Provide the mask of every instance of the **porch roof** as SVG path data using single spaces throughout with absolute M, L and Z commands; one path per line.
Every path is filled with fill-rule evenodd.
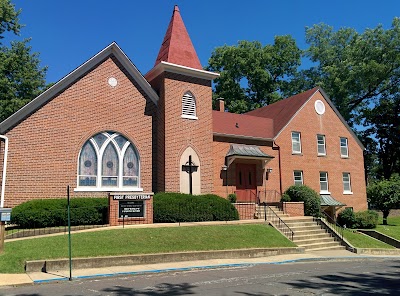
M 325 207 L 329 206 L 340 207 L 347 205 L 338 201 L 331 196 L 332 195 L 326 194 L 322 194 L 321 196 L 320 194 L 321 206 L 321 207 Z
M 274 157 L 267 154 L 262 151 L 261 150 L 258 146 L 251 145 L 237 144 L 231 144 L 230 147 L 229 151 L 227 152 L 226 157 L 228 161 L 228 167 L 235 159 L 239 158 L 244 159 L 251 159 L 264 160 L 264 165 Z

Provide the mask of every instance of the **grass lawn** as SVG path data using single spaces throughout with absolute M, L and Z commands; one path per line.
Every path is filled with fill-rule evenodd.
M 351 232 L 353 231 L 348 230 L 344 230 L 344 236 L 348 242 L 352 245 L 357 248 L 390 248 L 394 249 L 394 247 L 375 239 L 361 233 Z
M 388 224 L 389 225 L 382 225 L 382 217 L 379 218 L 379 223 L 376 228 L 375 230 L 392 237 L 398 240 L 400 240 L 400 216 L 395 216 L 391 217 L 390 214 L 387 220 Z
M 220 225 L 216 226 L 192 226 L 165 228 L 130 228 L 115 230 L 105 230 L 72 234 L 72 257 L 88 257 L 156 253 L 187 251 L 219 250 L 249 248 L 288 247 L 297 246 L 283 236 L 271 226 L 261 225 Z M 5 241 L 5 251 L 0 256 L 0 273 L 23 273 L 25 261 L 30 260 L 68 258 L 68 235 L 59 236 L 43 237 L 10 242 Z

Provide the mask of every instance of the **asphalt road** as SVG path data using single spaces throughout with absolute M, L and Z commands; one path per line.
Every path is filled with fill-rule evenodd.
M 400 259 L 389 258 L 381 259 L 360 259 L 348 261 L 334 261 L 299 263 L 273 264 L 265 264 L 197 270 L 129 276 L 106 277 L 83 280 L 77 280 L 11 288 L 7 287 L 0 288 L 0 295 L 40 296 L 51 295 L 116 295 L 120 296 L 137 295 L 148 295 L 152 296 L 163 295 L 239 295 L 252 296 L 275 295 L 400 295 Z

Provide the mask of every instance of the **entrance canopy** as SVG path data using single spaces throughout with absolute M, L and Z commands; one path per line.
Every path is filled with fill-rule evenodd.
M 227 166 L 229 167 L 235 159 L 250 159 L 259 160 L 263 161 L 263 168 L 271 159 L 275 158 L 274 157 L 267 154 L 262 151 L 261 150 L 258 146 L 251 145 L 237 144 L 231 144 L 228 152 L 226 156 L 227 162 Z
M 320 195 L 321 204 L 321 208 L 331 207 L 342 207 L 347 205 L 338 201 L 331 196 L 332 195 L 326 194 L 322 194 L 324 195 Z

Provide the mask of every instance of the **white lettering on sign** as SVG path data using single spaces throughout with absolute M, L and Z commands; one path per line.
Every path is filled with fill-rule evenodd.
M 147 200 L 151 199 L 151 195 L 149 194 L 132 194 L 128 195 L 114 195 L 113 198 L 115 200 Z

